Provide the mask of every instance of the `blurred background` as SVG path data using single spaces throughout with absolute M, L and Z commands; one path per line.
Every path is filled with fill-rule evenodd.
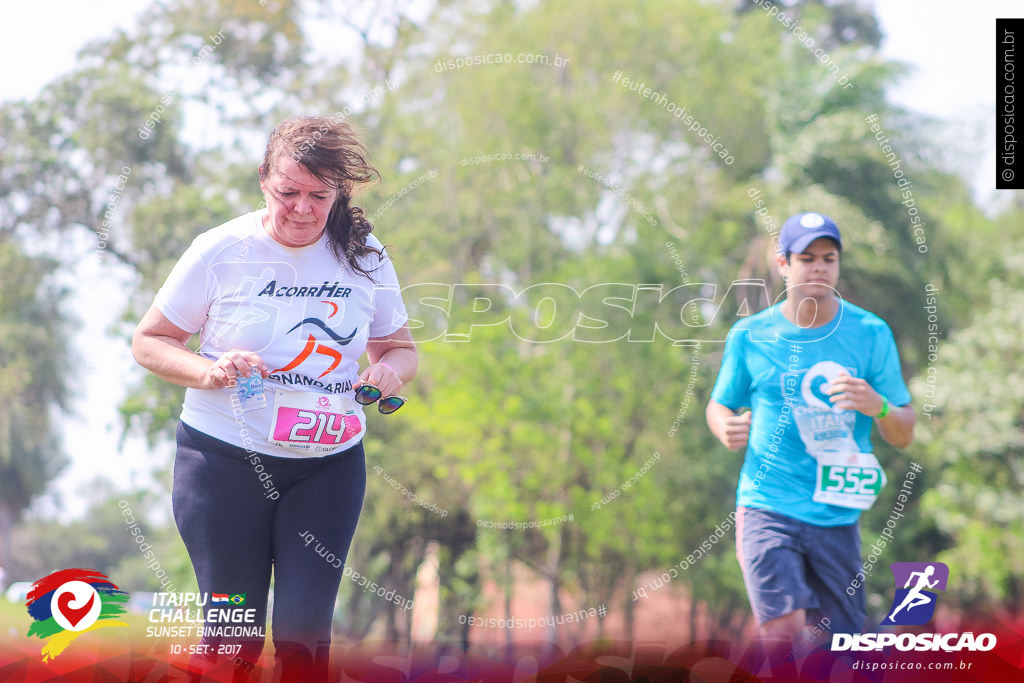
M 146 375 L 130 358 L 129 335 L 172 266 L 197 234 L 262 205 L 256 172 L 267 136 L 281 118 L 304 113 L 341 117 L 358 125 L 384 180 L 357 197 L 393 256 L 420 345 L 421 373 L 406 389 L 411 402 L 394 417 L 370 416 L 367 498 L 348 564 L 384 591 L 343 579 L 336 612 L 338 638 L 353 641 L 372 637 L 478 643 L 544 640 L 564 646 L 595 637 L 681 641 L 751 633 L 752 623 L 729 527 L 741 454 L 727 452 L 706 430 L 703 414 L 729 326 L 775 301 L 783 289 L 773 263 L 772 231 L 797 210 L 818 210 L 836 218 L 846 241 L 839 289 L 845 298 L 882 316 L 893 329 L 919 417 L 917 442 L 901 453 L 874 439 L 891 483 L 862 521 L 865 556 L 885 527 L 911 462 L 921 466 L 908 503 L 868 580 L 871 615 L 881 620 L 892 593 L 889 562 L 940 560 L 952 570 L 938 619 L 951 624 L 967 617 L 1019 620 L 1024 565 L 1022 333 L 1024 329 L 1024 199 L 994 188 L 994 16 L 1013 16 L 1013 3 L 878 3 L 847 1 L 477 1 L 169 0 L 23 8 L 3 29 L 4 81 L 0 98 L 0 568 L 0 635 L 24 636 L 24 583 L 66 566 L 97 568 L 131 593 L 196 590 L 191 565 L 169 514 L 173 432 L 184 390 Z M 130 508 L 159 566 L 142 554 L 122 512 Z

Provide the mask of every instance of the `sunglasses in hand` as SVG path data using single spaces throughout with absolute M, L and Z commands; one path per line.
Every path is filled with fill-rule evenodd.
M 393 396 L 383 397 L 381 390 L 372 384 L 364 383 L 355 391 L 355 401 L 362 405 L 368 405 L 378 402 L 378 411 L 385 415 L 393 413 L 403 406 L 406 402 L 406 398 L 397 395 Z

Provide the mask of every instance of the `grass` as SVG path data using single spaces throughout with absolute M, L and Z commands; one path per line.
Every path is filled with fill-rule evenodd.
M 29 616 L 23 603 L 11 603 L 4 597 L 0 596 L 0 637 L 7 641 L 13 638 L 25 637 L 32 620 Z

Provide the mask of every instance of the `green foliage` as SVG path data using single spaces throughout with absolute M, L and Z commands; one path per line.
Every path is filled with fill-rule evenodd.
M 69 360 L 65 321 L 60 310 L 60 301 L 64 292 L 54 281 L 55 262 L 50 259 L 27 256 L 15 242 L 0 240 L 0 385 L 0 535 L 0 564 L 6 564 L 12 555 L 9 545 L 10 527 L 35 498 L 42 493 L 66 462 L 66 456 L 57 448 L 56 425 L 51 409 L 64 405 L 67 389 L 65 378 Z
M 975 610 L 1021 610 L 1024 591 L 1020 578 L 1024 569 L 1024 553 L 1018 540 L 1024 530 L 1024 507 L 1018 494 L 1024 482 L 1024 431 L 1024 379 L 1020 375 L 1019 360 L 1024 350 L 1022 335 L 1024 331 L 1024 264 L 1018 242 L 1010 242 L 1004 264 L 1008 279 L 989 281 L 990 302 L 975 313 L 967 326 L 953 333 L 939 348 L 934 364 L 914 381 L 914 392 L 928 397 L 936 407 L 920 426 L 927 444 L 927 461 L 941 472 L 923 498 L 922 509 L 952 541 L 937 558 L 950 564 L 958 586 L 957 597 L 964 606 Z M 938 311 L 943 311 L 946 292 L 936 294 Z
M 62 520 L 31 520 L 20 526 L 13 535 L 13 554 L 8 569 L 11 577 L 33 581 L 59 569 L 74 567 L 92 568 L 105 573 L 124 591 L 195 591 L 195 579 L 190 560 L 174 527 L 153 521 L 166 515 L 151 515 L 150 509 L 167 503 L 144 493 L 121 494 L 112 491 L 106 482 L 97 479 L 91 484 L 98 497 L 80 520 L 69 522 Z

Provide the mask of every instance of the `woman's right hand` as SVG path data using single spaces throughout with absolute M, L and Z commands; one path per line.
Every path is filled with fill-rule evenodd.
M 251 372 L 250 368 L 256 366 L 261 373 L 261 377 L 266 378 L 269 374 L 268 368 L 257 353 L 241 350 L 232 350 L 224 353 L 208 367 L 202 379 L 201 389 L 220 389 L 234 387 L 238 376 L 249 377 Z

